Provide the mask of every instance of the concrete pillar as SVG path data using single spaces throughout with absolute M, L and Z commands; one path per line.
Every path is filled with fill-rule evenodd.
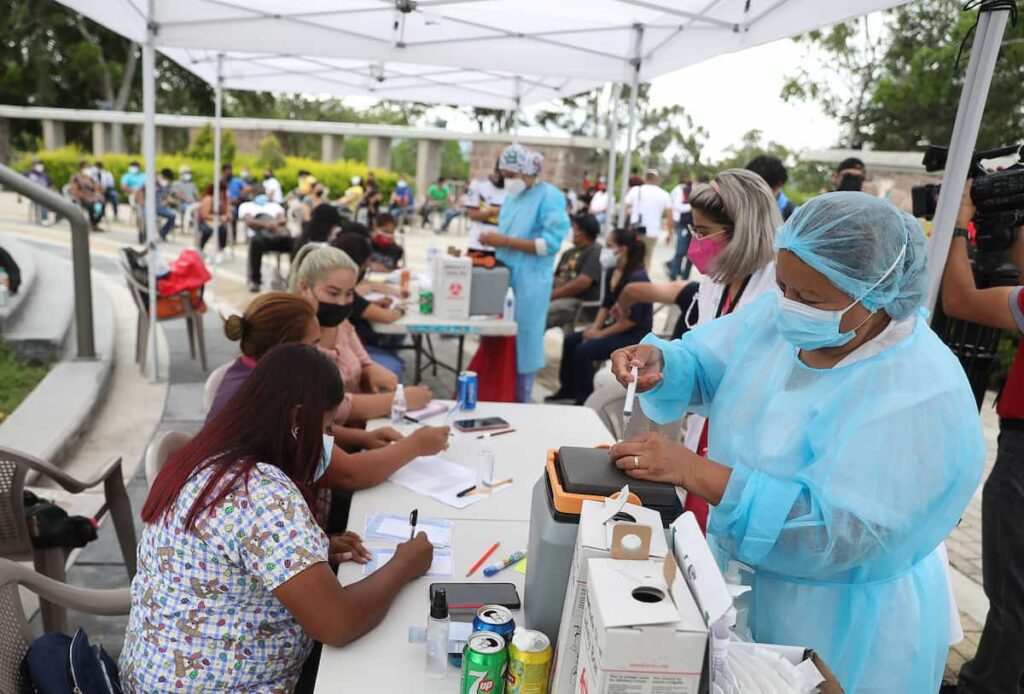
M 123 123 L 112 123 L 110 126 L 110 139 L 109 148 L 110 152 L 120 154 L 127 153 L 127 146 Z
M 442 142 L 435 140 L 420 140 L 418 143 L 415 185 L 415 195 L 420 196 L 426 193 L 429 186 L 440 176 L 441 166 L 440 150 Z
M 164 136 L 164 127 L 155 126 L 155 154 L 159 155 L 160 154 L 164 153 Z
M 66 146 L 66 141 L 64 124 L 62 121 L 46 120 L 42 120 L 42 127 L 44 146 L 44 150 L 54 150 Z
M 343 142 L 343 136 L 328 134 L 323 134 L 321 148 L 321 160 L 326 163 L 334 162 L 341 158 L 343 150 L 342 144 Z
M 98 157 L 103 156 L 107 151 L 106 123 L 98 122 L 92 123 L 92 155 Z
M 368 156 L 367 161 L 368 167 L 373 168 L 390 169 L 391 161 L 390 151 L 391 145 L 391 138 L 385 137 L 370 137 L 368 140 Z
M 12 152 L 11 147 L 11 136 L 10 121 L 5 118 L 0 118 L 0 163 L 6 163 L 10 160 Z

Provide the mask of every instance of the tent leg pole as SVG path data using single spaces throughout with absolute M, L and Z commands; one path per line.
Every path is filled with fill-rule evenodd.
M 628 181 L 632 152 L 637 103 L 637 93 L 639 88 L 641 65 L 641 49 L 643 34 L 643 25 L 636 25 L 635 57 L 633 61 L 633 72 L 629 102 L 628 123 L 626 134 L 626 143 L 621 172 L 621 187 L 620 204 L 617 216 L 617 225 L 621 228 L 625 223 L 626 210 L 625 201 L 628 188 Z
M 613 83 L 611 87 L 610 120 L 610 126 L 608 142 L 608 168 L 606 180 L 606 190 L 608 201 L 606 224 L 609 228 L 615 226 L 611 222 L 613 218 L 615 203 L 615 177 L 617 153 L 618 123 L 618 103 L 621 93 L 621 83 Z
M 146 175 L 144 187 L 144 223 L 148 263 L 149 304 L 148 308 L 151 318 L 149 322 L 149 360 L 149 380 L 154 383 L 158 381 L 157 324 L 156 315 L 157 307 L 156 274 L 155 263 L 157 252 L 156 210 L 155 180 L 157 175 L 155 157 L 155 54 L 152 29 L 151 28 L 142 49 L 143 87 L 143 102 L 144 118 L 142 144 Z M 150 0 L 150 17 L 154 1 Z
M 972 48 L 951 138 L 946 167 L 943 176 L 941 192 L 938 200 L 929 250 L 929 292 L 926 306 L 933 316 L 958 212 L 962 188 L 967 177 L 981 121 L 1002 39 L 1009 14 L 1008 9 L 981 13 Z
M 222 69 L 223 54 L 218 53 L 216 57 L 215 109 L 214 124 L 214 160 L 213 183 L 213 223 L 214 236 L 213 240 L 216 248 L 215 254 L 220 255 L 220 216 L 222 212 L 220 208 L 221 164 L 221 135 L 223 78 Z M 219 267 L 214 263 L 214 284 L 216 288 L 216 279 Z M 233 255 L 233 244 L 234 240 L 233 236 L 227 239 Z M 201 232 L 197 224 L 197 234 Z

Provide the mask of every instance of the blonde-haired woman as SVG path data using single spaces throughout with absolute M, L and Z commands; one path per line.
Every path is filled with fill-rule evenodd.
M 687 256 L 702 275 L 696 295 L 682 306 L 682 322 L 688 328 L 711 321 L 749 303 L 765 292 L 777 291 L 773 245 L 776 231 L 783 222 L 773 192 L 759 175 L 743 169 L 727 169 L 709 183 L 695 185 L 690 196 L 693 220 L 690 226 L 691 242 Z M 634 304 L 644 302 L 681 303 L 687 281 L 653 284 L 633 283 L 625 288 L 616 307 L 618 314 L 627 315 Z M 707 447 L 707 419 L 692 414 L 687 417 L 684 445 L 700 455 L 705 455 Z M 684 508 L 695 512 L 703 529 L 709 508 L 704 500 L 690 495 Z
M 373 362 L 360 342 L 355 330 L 348 320 L 359 270 L 358 265 L 344 252 L 334 247 L 318 244 L 308 244 L 300 250 L 292 264 L 290 275 L 290 291 L 305 297 L 313 307 L 321 330 L 320 346 L 337 365 L 347 393 L 352 393 L 352 418 L 361 421 L 389 414 L 397 379 L 393 373 Z M 413 386 L 405 390 L 407 404 L 410 410 L 420 409 L 430 402 L 431 394 L 427 386 Z

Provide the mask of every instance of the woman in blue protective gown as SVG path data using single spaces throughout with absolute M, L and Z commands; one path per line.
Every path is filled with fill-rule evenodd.
M 553 279 L 554 258 L 570 228 L 564 194 L 556 187 L 538 179 L 543 160 L 541 155 L 516 143 L 506 148 L 499 157 L 498 166 L 504 176 L 506 196 L 499 215 L 499 232 L 483 232 L 480 237 L 482 244 L 496 248 L 496 258 L 509 268 L 511 285 L 515 296 L 516 346 L 516 402 L 530 402 L 530 394 L 535 376 L 545 363 L 543 339 Z
M 781 295 L 768 294 L 735 313 L 695 329 L 676 342 L 651 337 L 613 354 L 613 368 L 621 383 L 629 383 L 631 366 L 638 366 L 642 410 L 655 422 L 668 422 L 690 411 L 710 417 L 709 450 L 705 459 L 653 433 L 613 446 L 615 463 L 633 477 L 672 482 L 712 503 L 707 538 L 721 561 L 738 560 L 754 569 L 750 628 L 756 641 L 814 647 L 850 692 L 931 694 L 939 689 L 949 643 L 950 604 L 944 564 L 936 549 L 957 523 L 979 481 L 985 454 L 977 408 L 961 365 L 928 326 L 920 307 L 928 285 L 925 240 L 917 221 L 886 202 L 861 193 L 831 193 L 813 199 L 799 209 L 777 233 L 777 278 Z

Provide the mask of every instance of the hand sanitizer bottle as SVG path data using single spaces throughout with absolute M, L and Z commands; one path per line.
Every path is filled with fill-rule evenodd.
M 390 416 L 392 425 L 396 426 L 404 423 L 407 410 L 403 384 L 399 383 L 394 394 L 392 403 Z
M 448 669 L 448 645 L 450 621 L 446 595 L 445 590 L 435 590 L 431 605 L 427 629 L 426 658 L 426 673 L 429 677 L 438 679 L 446 677 Z

